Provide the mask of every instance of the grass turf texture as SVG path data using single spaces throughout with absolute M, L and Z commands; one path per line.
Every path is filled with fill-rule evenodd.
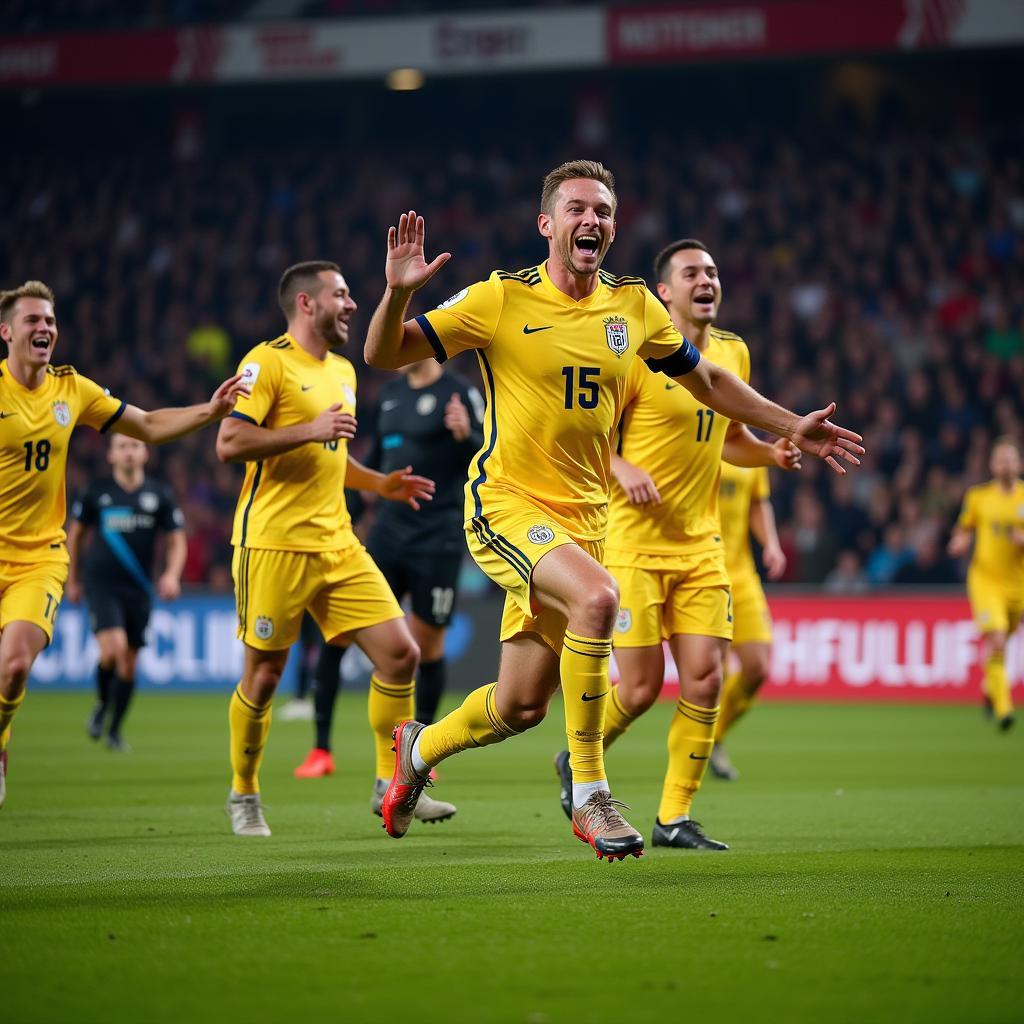
M 415 823 L 404 841 L 389 840 L 368 808 L 372 763 L 363 696 L 348 694 L 340 705 L 335 741 L 340 776 L 299 782 L 289 774 L 308 749 L 309 723 L 275 723 L 262 778 L 272 839 L 236 839 L 224 814 L 227 696 L 141 695 L 128 722 L 133 755 L 114 755 L 85 737 L 86 696 L 33 692 L 15 725 L 7 805 L 0 814 L 0 1014 L 6 1024 L 40 1021 L 217 1021 L 384 1020 L 549 1022 L 711 1020 L 1003 1022 L 1022 1019 L 1019 966 L 1024 828 L 1023 731 L 999 736 L 973 708 L 764 704 L 743 721 L 729 747 L 744 776 L 735 785 L 707 779 L 696 811 L 711 835 L 734 844 L 724 855 L 650 849 L 642 860 L 608 865 L 572 837 L 558 805 L 551 755 L 562 746 L 560 705 L 539 730 L 494 749 L 471 752 L 443 765 L 438 794 L 459 804 L 455 820 L 435 827 Z M 667 704 L 633 727 L 608 759 L 617 794 L 633 805 L 628 817 L 649 836 L 663 767 Z

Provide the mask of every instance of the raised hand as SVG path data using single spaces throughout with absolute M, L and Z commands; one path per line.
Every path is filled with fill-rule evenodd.
M 221 420 L 232 412 L 239 397 L 248 397 L 250 393 L 248 385 L 241 383 L 242 378 L 241 374 L 236 374 L 222 383 L 215 391 L 209 403 L 209 412 L 212 420 Z
M 388 251 L 385 269 L 387 285 L 390 289 L 402 291 L 414 291 L 426 284 L 451 257 L 451 253 L 445 252 L 438 255 L 430 263 L 426 262 L 424 254 L 425 226 L 424 218 L 411 210 L 401 215 L 398 225 L 390 227 L 388 233 Z
M 311 432 L 310 440 L 316 442 L 327 442 L 342 439 L 352 439 L 356 434 L 357 421 L 351 414 L 339 412 L 342 407 L 340 403 L 334 403 L 312 421 L 310 425 Z
M 862 439 L 861 435 L 832 423 L 829 419 L 837 407 L 834 402 L 825 408 L 812 412 L 798 422 L 792 440 L 801 451 L 821 457 L 836 473 L 845 474 L 847 469 L 836 460 L 841 459 L 853 465 L 860 465 L 859 455 L 864 454 L 864 449 L 859 443 Z
M 471 423 L 468 410 L 458 393 L 453 393 L 446 406 L 444 414 L 444 425 L 450 432 L 455 440 L 460 442 L 466 440 L 471 432 Z
M 796 471 L 800 469 L 802 454 L 799 448 L 788 439 L 780 438 L 773 443 L 772 448 L 773 459 L 778 467 L 786 471 Z
M 379 495 L 385 499 L 405 503 L 415 510 L 420 510 L 419 500 L 431 501 L 435 490 L 435 481 L 420 476 L 412 475 L 412 465 L 394 471 L 386 475 L 380 484 Z

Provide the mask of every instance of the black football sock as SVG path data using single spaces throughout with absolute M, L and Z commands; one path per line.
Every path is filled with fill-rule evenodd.
M 109 704 L 111 695 L 112 684 L 115 677 L 115 670 L 113 665 L 105 666 L 98 663 L 96 673 L 97 695 L 99 703 L 105 707 Z
M 330 751 L 330 738 L 333 720 L 334 709 L 340 685 L 340 664 L 346 648 L 325 644 L 322 648 L 317 665 L 314 698 L 315 747 Z
M 113 708 L 108 730 L 108 735 L 114 738 L 120 738 L 120 729 L 132 698 L 134 687 L 134 680 L 126 680 L 116 676 L 112 679 L 111 692 L 111 702 Z
M 434 661 L 420 663 L 415 690 L 416 710 L 416 720 L 426 725 L 433 724 L 445 688 L 446 676 L 446 662 L 443 657 Z

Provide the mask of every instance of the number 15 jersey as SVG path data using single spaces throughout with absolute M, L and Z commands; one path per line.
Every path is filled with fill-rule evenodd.
M 606 536 L 612 430 L 619 418 L 627 375 L 635 359 L 673 359 L 673 372 L 684 373 L 696 367 L 700 354 L 679 334 L 663 306 L 639 277 L 615 277 L 601 270 L 596 291 L 578 302 L 556 288 L 543 265 L 512 274 L 500 271 L 456 294 L 436 309 L 416 318 L 440 362 L 466 349 L 477 350 L 486 396 L 483 445 L 471 461 L 466 493 L 466 520 L 485 515 L 491 502 L 513 496 L 538 506 L 569 534 L 582 540 L 601 540 Z

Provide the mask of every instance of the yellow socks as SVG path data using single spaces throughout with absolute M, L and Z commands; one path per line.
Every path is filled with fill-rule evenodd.
M 230 746 L 232 770 L 232 788 L 237 795 L 259 793 L 258 773 L 271 723 L 271 702 L 260 708 L 242 694 L 240 683 L 234 691 L 229 706 Z
M 582 637 L 566 629 L 560 663 L 560 675 L 564 702 L 567 740 L 574 784 L 596 783 L 606 779 L 603 756 L 605 715 L 611 688 L 609 680 L 609 662 L 612 649 L 612 639 L 598 639 Z
M 26 694 L 26 689 L 22 689 L 21 693 L 13 698 L 0 697 L 0 753 L 6 749 L 10 736 L 12 721 Z
M 700 786 L 714 742 L 715 725 L 719 715 L 719 708 L 703 708 L 679 698 L 668 735 L 669 762 L 658 812 L 658 820 L 664 825 L 689 814 L 693 799 Z
M 620 699 L 618 687 L 612 687 L 606 709 L 603 744 L 605 750 L 629 728 L 635 718 L 623 705 Z
M 375 747 L 376 777 L 390 780 L 394 773 L 395 758 L 392 748 L 392 735 L 395 728 L 400 722 L 412 719 L 414 714 L 414 682 L 402 683 L 384 683 L 373 674 L 371 678 L 368 702 L 368 719 L 374 734 Z
M 417 742 L 417 753 L 426 765 L 433 766 L 450 756 L 463 750 L 497 743 L 517 733 L 498 714 L 495 702 L 496 682 L 478 688 L 467 696 L 462 705 L 436 723 L 425 728 L 419 735 Z
M 715 741 L 721 741 L 735 722 L 746 713 L 754 701 L 754 694 L 748 692 L 743 685 L 742 672 L 736 671 L 727 676 L 724 682 L 721 697 L 721 709 L 715 734 Z
M 984 668 L 984 692 L 992 703 L 993 713 L 998 720 L 1010 716 L 1013 712 L 1013 706 L 1009 681 L 1005 666 L 1005 657 L 1003 652 L 992 651 L 986 658 Z

